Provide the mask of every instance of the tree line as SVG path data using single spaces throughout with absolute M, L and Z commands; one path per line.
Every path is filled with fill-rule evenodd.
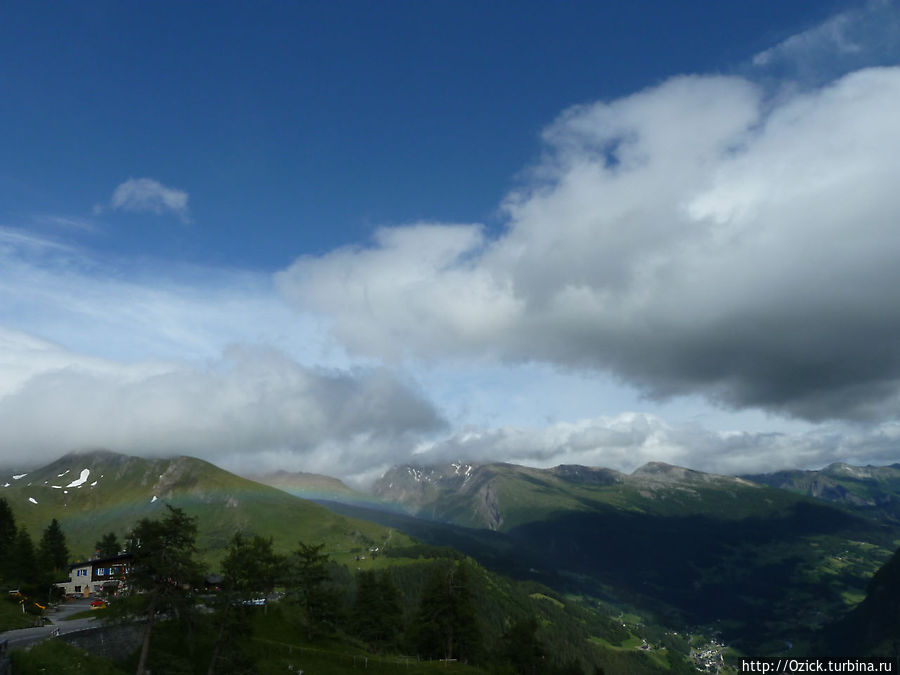
M 445 660 L 473 664 L 485 672 L 572 674 L 600 672 L 584 654 L 588 634 L 599 634 L 597 625 L 585 629 L 588 619 L 555 600 L 538 616 L 527 608 L 530 589 L 516 596 L 508 589 L 497 589 L 486 572 L 455 551 L 427 550 L 420 560 L 378 570 L 352 570 L 331 560 L 323 545 L 301 542 L 287 555 L 276 552 L 271 539 L 244 533 L 234 533 L 216 578 L 205 573 L 197 552 L 197 519 L 169 505 L 163 517 L 141 519 L 121 544 L 114 533 L 105 533 L 95 545 L 98 556 L 109 557 L 126 550 L 133 559 L 124 590 L 104 614 L 109 621 L 142 619 L 142 640 L 130 666 L 138 673 L 153 672 L 214 674 L 256 672 L 258 663 L 267 658 L 260 645 L 276 631 L 281 641 L 314 646 L 338 652 L 345 648 L 378 656 L 403 654 L 422 660 Z M 0 498 L 0 571 L 5 585 L 47 594 L 47 588 L 64 577 L 69 565 L 68 547 L 58 521 L 52 521 L 35 547 L 25 531 L 17 526 L 7 503 Z M 613 642 L 620 636 L 606 634 Z
M 179 509 L 169 506 L 164 518 L 141 520 L 127 539 L 134 561 L 128 580 L 128 596 L 112 604 L 108 616 L 112 619 L 143 617 L 143 637 L 135 672 L 221 673 L 254 672 L 258 651 L 254 644 L 255 629 L 268 612 L 278 612 L 279 624 L 288 624 L 296 640 L 308 645 L 352 644 L 374 654 L 411 654 L 426 660 L 442 659 L 479 665 L 501 673 L 583 673 L 579 664 L 559 664 L 537 636 L 539 625 L 536 619 L 513 622 L 494 649 L 487 649 L 475 595 L 474 566 L 464 559 L 442 559 L 416 570 L 423 573 L 412 595 L 396 584 L 396 569 L 352 572 L 331 560 L 323 545 L 300 542 L 288 556 L 276 553 L 271 539 L 236 532 L 221 566 L 221 577 L 205 580 L 196 556 L 197 522 Z M 269 607 L 271 597 L 279 597 L 280 601 Z M 416 574 L 407 570 L 404 565 L 400 574 Z
M 23 527 L 18 527 L 13 513 L 6 499 L 0 497 L 0 585 L 6 590 L 19 590 L 21 594 L 45 602 L 51 599 L 55 583 L 65 577 L 69 563 L 69 551 L 64 533 L 58 521 L 54 518 L 44 530 L 40 539 L 36 546 L 27 530 Z

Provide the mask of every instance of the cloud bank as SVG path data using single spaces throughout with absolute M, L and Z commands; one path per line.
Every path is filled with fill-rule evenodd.
M 125 259 L 96 259 L 83 249 L 9 228 L 0 228 L 0 432 L 0 463 L 46 462 L 74 449 L 100 447 L 129 454 L 156 455 L 193 454 L 232 468 L 283 468 L 352 476 L 406 460 L 420 442 L 445 428 L 442 416 L 410 379 L 375 366 L 349 362 L 339 349 L 332 347 L 315 322 L 298 315 L 276 296 L 266 275 L 239 271 L 184 267 L 140 267 Z
M 278 350 L 232 346 L 217 359 L 199 365 L 171 362 L 125 364 L 74 354 L 58 346 L 18 332 L 0 329 L 0 452 L 3 456 L 34 464 L 53 459 L 75 448 L 98 447 L 140 455 L 192 454 L 233 466 L 242 460 L 258 470 L 265 467 L 266 459 L 278 459 L 278 468 L 315 470 L 346 476 L 382 468 L 386 463 L 405 460 L 422 437 L 443 429 L 444 420 L 413 385 L 384 370 L 375 368 L 339 371 L 305 367 Z
M 558 423 L 544 427 L 524 427 L 508 426 L 492 429 L 461 429 L 445 439 L 420 445 L 416 461 L 420 463 L 462 461 L 491 462 L 503 457 L 505 461 L 540 467 L 550 467 L 562 464 L 575 464 L 613 468 L 628 473 L 649 461 L 660 461 L 722 474 L 764 473 L 785 469 L 822 467 L 836 461 L 883 464 L 896 462 L 896 446 L 900 438 L 900 425 L 889 422 L 867 431 L 822 427 L 802 433 L 773 433 L 709 430 L 697 425 L 671 425 L 657 416 L 640 413 L 626 413 L 615 416 Z
M 680 77 L 619 100 L 578 106 L 564 112 L 543 134 L 545 154 L 523 185 L 505 199 L 506 229 L 491 239 L 476 225 L 421 224 L 382 229 L 368 247 L 344 248 L 319 257 L 302 257 L 277 277 L 281 290 L 296 306 L 328 317 L 334 334 L 351 352 L 385 358 L 491 358 L 513 363 L 539 360 L 567 368 L 609 373 L 654 398 L 698 393 L 714 403 L 735 408 L 756 408 L 808 420 L 873 420 L 895 417 L 900 399 L 900 306 L 893 300 L 900 283 L 900 243 L 896 220 L 900 209 L 900 142 L 894 112 L 900 105 L 900 68 L 874 68 L 852 73 L 818 89 L 770 100 L 753 83 L 738 77 Z

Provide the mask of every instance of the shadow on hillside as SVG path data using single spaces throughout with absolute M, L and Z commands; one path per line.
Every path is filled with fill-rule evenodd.
M 819 553 L 805 540 L 810 536 L 860 539 L 881 537 L 876 524 L 830 506 L 800 501 L 773 517 L 730 520 L 698 516 L 662 516 L 623 511 L 603 504 L 590 512 L 564 512 L 544 520 L 527 523 L 504 533 L 461 527 L 333 503 L 324 504 L 336 511 L 394 527 L 432 546 L 449 546 L 471 556 L 488 568 L 515 578 L 537 580 L 559 591 L 586 594 L 628 601 L 660 615 L 672 624 L 704 625 L 719 622 L 724 632 L 739 635 L 750 643 L 764 639 L 774 621 L 799 622 L 825 604 L 841 605 L 840 588 L 810 579 L 808 572 L 816 566 Z M 864 588 L 866 580 L 845 576 L 841 581 Z

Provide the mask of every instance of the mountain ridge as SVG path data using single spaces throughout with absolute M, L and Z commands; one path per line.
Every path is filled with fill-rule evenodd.
M 250 481 L 195 458 L 146 459 L 99 451 L 71 453 L 37 470 L 8 476 L 0 493 L 9 500 L 18 521 L 27 525 L 33 536 L 58 514 L 64 530 L 83 549 L 112 528 L 118 533 L 141 517 L 153 517 L 168 502 L 200 518 L 202 551 L 212 563 L 236 531 L 272 536 L 280 551 L 293 550 L 298 539 L 321 542 L 336 561 L 358 566 L 357 556 L 376 547 L 422 548 L 402 532 L 422 533 L 433 546 L 455 545 L 497 571 L 553 586 L 556 590 L 636 608 L 675 626 L 717 625 L 726 637 L 761 655 L 778 650 L 773 637 L 786 634 L 798 645 L 814 631 L 818 617 L 843 614 L 863 597 L 870 575 L 890 557 L 900 529 L 859 515 L 849 508 L 738 477 L 710 474 L 653 461 L 627 474 L 604 468 L 564 465 L 543 470 L 506 463 L 449 463 L 438 467 L 404 466 L 385 473 L 386 489 L 406 490 L 423 516 L 455 526 L 429 528 L 427 519 L 413 521 L 371 513 L 346 508 L 344 517 L 275 488 Z M 307 475 L 292 479 L 321 482 Z M 836 466 L 841 475 L 855 472 Z
M 742 476 L 748 480 L 834 503 L 847 505 L 871 517 L 900 525 L 900 464 L 880 466 L 856 466 L 838 461 L 818 470 L 787 470 L 764 474 L 750 474 Z
M 292 551 L 299 541 L 322 541 L 336 557 L 351 559 L 353 549 L 363 550 L 386 540 L 409 543 L 406 536 L 374 524 L 338 515 L 315 503 L 228 472 L 204 460 L 183 456 L 148 459 L 100 450 L 69 453 L 38 469 L 0 478 L 0 496 L 6 498 L 16 518 L 36 538 L 53 517 L 58 519 L 68 539 L 71 552 L 78 557 L 87 557 L 92 552 L 94 542 L 111 530 L 123 540 L 127 532 L 141 518 L 158 516 L 167 504 L 184 509 L 188 515 L 198 517 L 200 527 L 198 541 L 202 553 L 211 563 L 220 558 L 234 533 L 245 532 L 272 538 L 277 550 Z

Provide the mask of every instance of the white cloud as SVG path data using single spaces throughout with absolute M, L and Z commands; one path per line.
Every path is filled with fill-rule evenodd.
M 0 441 L 0 462 L 37 464 L 77 448 L 102 447 L 121 452 L 150 455 L 191 454 L 233 467 L 282 468 L 351 475 L 407 458 L 417 444 L 443 427 L 441 416 L 411 381 L 380 368 L 352 362 L 330 344 L 317 322 L 295 313 L 277 296 L 267 275 L 239 271 L 184 267 L 137 267 L 126 259 L 94 259 L 88 252 L 6 228 L 0 231 Z
M 538 427 L 507 426 L 493 429 L 463 429 L 441 441 L 425 443 L 419 447 L 415 462 L 488 461 L 505 461 L 540 467 L 574 464 L 612 468 L 627 473 L 650 461 L 659 461 L 700 470 L 728 475 L 759 473 L 798 468 L 820 468 L 837 460 L 859 464 L 896 462 L 896 445 L 900 437 L 900 425 L 887 423 L 872 430 L 864 431 L 838 427 L 823 427 L 797 433 L 772 433 L 710 430 L 697 425 L 671 425 L 653 414 L 625 413 L 616 416 L 593 418 Z
M 376 232 L 372 248 L 351 248 L 339 249 L 320 258 L 303 257 L 289 270 L 276 276 L 278 287 L 299 306 L 325 310 L 342 318 L 337 326 L 341 339 L 356 351 L 363 353 L 372 350 L 389 358 L 399 358 L 411 343 L 437 353 L 466 351 L 475 346 L 483 346 L 498 331 L 503 331 L 519 310 L 506 289 L 499 288 L 488 270 L 466 262 L 466 257 L 477 254 L 484 242 L 481 230 L 477 226 L 419 224 L 402 228 L 385 228 Z
M 72 351 L 116 360 L 139 361 L 156 358 L 199 359 L 216 358 L 229 343 L 273 345 L 302 362 L 343 367 L 349 365 L 341 350 L 334 347 L 319 320 L 295 312 L 275 293 L 269 275 L 260 272 L 173 265 L 164 261 L 139 263 L 127 258 L 97 258 L 90 251 L 9 228 L 0 228 L 0 325 L 44 337 Z
M 757 71 L 785 80 L 797 81 L 804 85 L 817 85 L 851 71 L 866 67 L 895 64 L 900 56 L 900 47 L 897 37 L 900 32 L 900 8 L 894 0 L 870 0 L 858 6 L 848 9 L 755 55 L 751 61 Z
M 813 420 L 842 417 L 876 419 L 897 414 L 900 361 L 894 338 L 900 326 L 900 308 L 891 299 L 900 283 L 900 238 L 896 237 L 900 144 L 893 112 L 900 104 L 900 67 L 855 72 L 823 88 L 782 98 L 774 107 L 766 103 L 763 92 L 741 78 L 681 77 L 620 100 L 577 107 L 565 112 L 545 133 L 546 155 L 528 183 L 505 199 L 508 227 L 497 239 L 487 242 L 475 226 L 409 226 L 380 231 L 371 248 L 341 250 L 318 258 L 302 257 L 278 277 L 280 288 L 297 306 L 329 318 L 335 336 L 355 353 L 391 358 L 399 356 L 496 358 L 510 362 L 544 361 L 568 368 L 608 372 L 652 396 L 699 394 L 730 407 L 754 407 Z
M 109 202 L 109 208 L 114 211 L 147 212 L 161 215 L 167 213 L 175 214 L 184 222 L 190 222 L 190 214 L 188 204 L 189 196 L 187 192 L 166 186 L 151 178 L 131 178 L 116 187 Z M 97 211 L 103 211 L 101 206 Z
M 88 232 L 95 232 L 96 228 L 95 224 L 89 220 L 79 216 L 60 215 L 48 214 L 41 214 L 31 217 L 36 224 L 62 230 Z
M 15 228 L 0 226 L 0 255 L 12 258 L 23 256 L 33 257 L 47 253 L 57 255 L 61 253 L 75 253 L 76 248 L 51 238 L 45 237 Z
M 49 461 L 74 448 L 97 447 L 143 455 L 185 454 L 234 463 L 239 458 L 263 469 L 265 458 L 278 457 L 281 468 L 314 468 L 337 476 L 361 472 L 389 461 L 404 461 L 421 438 L 439 430 L 444 422 L 413 385 L 381 369 L 327 370 L 302 366 L 278 350 L 232 346 L 216 359 L 200 365 L 181 362 L 146 362 L 127 364 L 75 354 L 53 344 L 22 333 L 0 329 L 0 454 L 7 464 L 27 457 L 30 464 Z

